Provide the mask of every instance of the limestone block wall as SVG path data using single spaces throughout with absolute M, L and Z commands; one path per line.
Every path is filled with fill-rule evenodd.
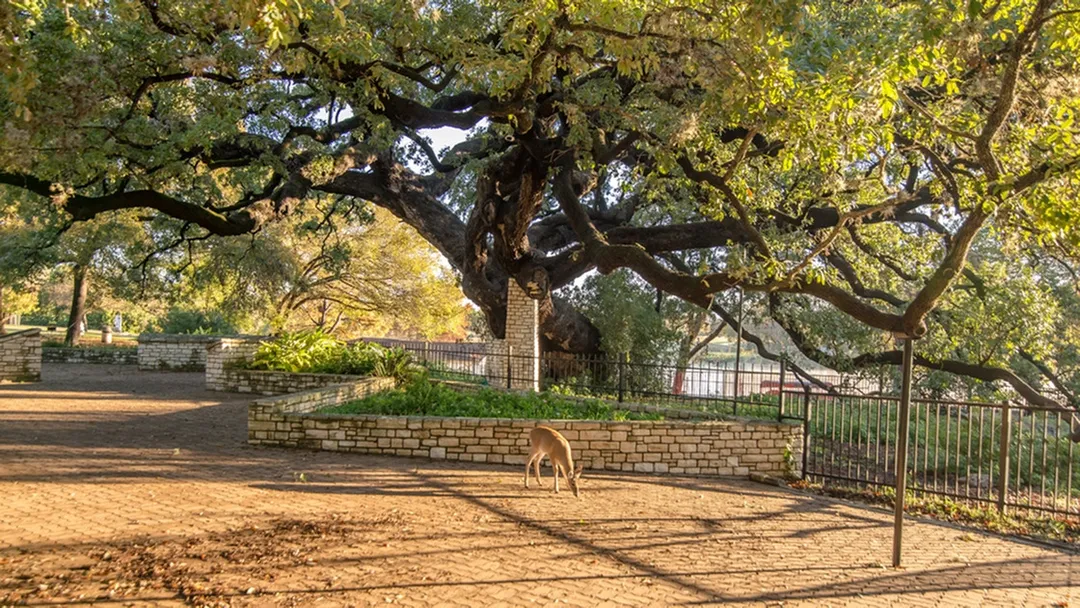
M 221 338 L 211 336 L 147 334 L 141 334 L 138 339 L 137 359 L 139 370 L 165 370 L 198 371 L 204 370 L 206 365 L 206 354 L 208 346 Z
M 137 348 L 114 347 L 108 348 L 80 347 L 76 348 L 62 347 L 44 347 L 42 358 L 44 362 L 55 363 L 81 363 L 127 365 L 138 365 Z
M 360 381 L 255 401 L 249 407 L 249 442 L 254 444 L 413 457 L 522 465 L 528 453 L 528 431 L 541 423 L 557 429 L 569 440 L 576 459 L 589 469 L 687 475 L 745 476 L 754 473 L 777 475 L 797 474 L 803 427 L 784 423 L 757 421 L 539 421 L 534 420 L 318 414 L 311 411 L 390 387 L 390 380 L 370 378 Z
M 270 371 L 231 369 L 226 368 L 221 375 L 214 390 L 238 393 L 249 393 L 266 396 L 288 394 L 355 381 L 362 376 L 328 374 L 294 373 Z
M 205 380 L 207 390 L 218 391 L 233 391 L 240 383 L 239 379 L 232 376 L 233 372 L 241 371 L 230 369 L 238 363 L 250 360 L 254 355 L 262 339 L 250 337 L 239 337 L 237 338 L 220 338 L 210 343 L 207 347 L 205 353 Z M 259 392 L 253 390 L 247 392 Z
M 324 434 L 315 431 L 309 435 L 305 429 L 307 425 L 303 420 L 308 413 L 321 408 L 363 398 L 371 394 L 392 388 L 396 382 L 391 378 L 367 377 L 358 379 L 353 377 L 350 381 L 317 389 L 256 400 L 249 405 L 248 414 L 249 443 L 267 445 L 299 446 L 302 440 L 305 447 L 322 448 L 322 443 L 310 443 Z
M 31 382 L 41 381 L 42 348 L 41 335 L 41 329 L 31 329 L 0 336 L 0 381 Z

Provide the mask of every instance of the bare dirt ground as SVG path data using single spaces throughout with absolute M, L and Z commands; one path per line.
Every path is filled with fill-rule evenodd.
M 514 468 L 248 447 L 245 442 L 245 397 L 204 392 L 200 374 L 147 373 L 117 366 L 45 365 L 43 384 L 0 386 L 0 604 L 73 605 L 349 606 L 692 605 L 724 602 L 745 605 L 1066 606 L 1080 602 L 1080 555 L 920 520 L 908 520 L 903 570 L 889 568 L 892 527 L 889 513 L 742 481 L 586 473 L 581 500 L 545 489 L 523 489 L 521 471 Z

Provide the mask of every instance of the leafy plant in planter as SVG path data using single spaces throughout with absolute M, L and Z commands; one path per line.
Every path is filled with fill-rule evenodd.
M 249 369 L 290 372 L 291 373 L 314 372 L 331 373 L 323 370 L 332 362 L 346 346 L 334 337 L 320 330 L 306 332 L 284 333 L 273 340 L 261 343 L 250 364 Z
M 273 340 L 261 343 L 252 360 L 246 367 L 250 369 L 299 373 L 314 373 L 387 376 L 402 381 L 413 376 L 416 370 L 410 355 L 402 349 L 389 349 L 373 343 L 363 342 L 347 344 L 320 330 L 302 332 L 284 333 Z
M 411 355 L 403 349 L 397 348 L 382 350 L 384 351 L 376 361 L 372 371 L 374 375 L 392 377 L 396 379 L 401 380 L 414 377 L 419 372 L 419 368 L 413 364 Z

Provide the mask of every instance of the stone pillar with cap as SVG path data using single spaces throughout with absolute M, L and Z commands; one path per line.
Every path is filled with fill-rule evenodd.
M 538 301 L 530 297 L 512 278 L 508 283 L 505 344 L 510 347 L 511 357 L 510 368 L 511 374 L 510 389 L 539 391 L 540 355 L 540 347 L 538 323 L 539 314 Z

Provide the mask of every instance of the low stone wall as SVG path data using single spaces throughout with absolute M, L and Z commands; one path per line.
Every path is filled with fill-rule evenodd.
M 307 441 L 321 435 L 317 432 L 312 438 L 307 438 L 304 429 L 309 425 L 303 421 L 315 410 L 361 398 L 393 387 L 395 383 L 392 378 L 367 377 L 358 379 L 354 377 L 351 381 L 308 391 L 259 399 L 250 404 L 248 410 L 248 424 L 249 444 L 299 446 L 301 441 L 305 441 L 305 447 L 323 447 Z M 309 426 L 314 427 L 313 421 Z
M 232 391 L 237 381 L 231 378 L 232 367 L 242 362 L 249 361 L 254 355 L 262 339 L 249 337 L 220 338 L 208 345 L 206 352 L 205 380 L 207 390 L 216 391 Z
M 138 365 L 137 348 L 113 347 L 80 347 L 76 348 L 64 347 L 43 347 L 42 361 L 52 363 L 79 363 L 129 365 Z
M 36 382 L 41 380 L 42 349 L 41 334 L 41 329 L 31 329 L 0 336 L 0 380 L 20 382 Z
M 206 366 L 206 351 L 209 346 L 221 338 L 212 336 L 151 334 L 141 334 L 138 339 L 137 358 L 139 370 L 165 370 L 198 371 L 204 370 Z
M 294 394 L 257 400 L 249 406 L 249 442 L 253 444 L 494 463 L 523 465 L 529 448 L 528 431 L 541 423 L 560 430 L 572 445 L 576 459 L 590 469 L 695 475 L 746 476 L 752 473 L 779 475 L 795 474 L 800 461 L 802 426 L 764 421 L 541 421 L 534 420 L 318 414 L 313 410 L 359 398 L 392 385 L 389 379 L 368 379 Z
M 268 396 L 288 394 L 326 387 L 332 385 L 352 382 L 358 380 L 362 376 L 328 374 L 294 373 L 271 371 L 232 369 L 224 368 L 216 381 L 214 390 L 237 393 L 249 393 Z
M 250 358 L 260 342 L 270 338 L 263 336 L 220 336 L 153 334 L 141 334 L 138 339 L 138 364 L 140 370 L 165 370 L 202 371 L 207 369 L 209 351 L 216 349 L 220 364 L 230 360 L 228 356 L 222 358 L 222 352 L 241 346 L 229 356 L 235 357 L 241 352 L 243 357 Z

